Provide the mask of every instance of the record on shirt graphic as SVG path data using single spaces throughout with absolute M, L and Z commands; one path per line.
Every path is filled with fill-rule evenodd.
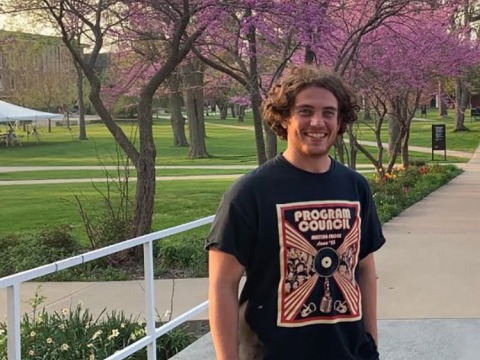
M 319 276 L 324 277 L 331 277 L 338 268 L 339 264 L 339 258 L 336 252 L 333 248 L 326 247 L 319 250 L 316 255 L 314 259 L 314 266 L 315 270 Z

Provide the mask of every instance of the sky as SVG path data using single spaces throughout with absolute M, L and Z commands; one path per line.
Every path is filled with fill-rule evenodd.
M 11 19 L 12 15 L 4 15 L 0 14 L 0 30 L 5 30 L 12 31 L 19 30 L 23 32 L 26 32 L 47 35 L 54 35 L 54 30 L 46 28 L 40 29 L 34 29 L 30 26 L 31 27 L 26 27 L 21 25 L 21 17 L 17 16 L 13 23 Z

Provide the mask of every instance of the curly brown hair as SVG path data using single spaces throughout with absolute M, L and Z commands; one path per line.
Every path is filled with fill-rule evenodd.
M 272 88 L 269 93 L 267 98 L 262 102 L 262 108 L 263 118 L 276 134 L 281 138 L 285 140 L 287 137 L 287 130 L 281 125 L 290 117 L 290 113 L 298 93 L 304 89 L 313 86 L 323 88 L 331 92 L 337 100 L 339 109 L 338 117 L 340 122 L 338 134 L 342 134 L 347 130 L 347 125 L 357 120 L 357 113 L 360 108 L 355 95 L 347 84 L 346 85 L 340 76 L 331 70 L 310 65 L 295 66 L 279 80 Z

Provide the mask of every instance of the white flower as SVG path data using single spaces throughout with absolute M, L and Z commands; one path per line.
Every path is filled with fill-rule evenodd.
M 88 349 L 89 348 L 93 348 L 91 347 L 95 346 L 91 343 L 87 344 Z
M 169 310 L 168 309 L 165 313 L 164 317 L 167 319 L 170 319 L 171 317 L 171 311 Z
M 31 356 L 33 356 L 35 354 L 33 350 L 29 350 L 28 354 Z
M 53 339 L 50 337 L 46 339 L 47 344 L 52 344 L 53 343 Z
M 69 313 L 69 309 L 67 308 L 63 308 L 62 311 L 63 316 L 64 315 L 68 315 Z
M 121 323 L 120 327 L 123 328 L 125 328 L 126 324 L 125 323 Z
M 36 336 L 36 332 L 34 331 L 33 330 L 30 334 L 31 337 L 35 337 Z
M 113 338 L 117 337 L 119 334 L 119 333 L 118 329 L 113 329 L 111 335 L 109 335 L 107 339 L 110 340 Z
M 90 360 L 95 360 L 95 355 L 94 354 L 90 354 L 89 359 Z
M 69 349 L 69 345 L 65 343 L 61 345 L 61 350 L 63 351 L 67 351 Z
M 92 340 L 96 339 L 97 337 L 103 333 L 102 330 L 97 330 L 99 331 L 96 331 L 92 337 Z
M 64 324 L 60 324 L 59 327 L 60 330 L 64 330 L 65 329 L 65 325 Z
M 136 336 L 135 333 L 132 333 L 130 336 L 130 339 L 134 341 L 138 338 Z

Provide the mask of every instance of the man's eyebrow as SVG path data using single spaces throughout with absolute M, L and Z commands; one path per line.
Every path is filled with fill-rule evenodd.
M 294 109 L 305 108 L 310 108 L 308 109 L 314 108 L 314 106 L 309 104 L 298 104 L 293 107 Z M 328 107 L 323 107 L 322 110 L 328 110 L 338 112 L 338 108 L 333 106 L 326 106 Z
M 332 107 L 324 107 L 323 110 L 332 110 L 338 112 L 338 108 L 336 107 L 330 106 Z
M 309 104 L 298 104 L 300 105 L 295 105 L 294 108 L 312 108 L 315 107 Z

